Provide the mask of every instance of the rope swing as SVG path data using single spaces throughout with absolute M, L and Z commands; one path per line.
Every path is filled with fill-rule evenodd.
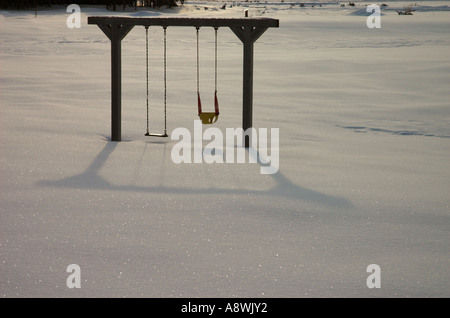
M 145 136 L 164 137 L 168 137 L 167 130 L 167 73 L 166 68 L 167 70 L 166 60 L 167 62 L 167 49 L 166 42 L 167 36 L 166 31 L 167 27 L 163 26 L 164 34 L 164 57 L 163 55 L 164 63 L 164 133 L 160 134 L 156 133 L 150 133 L 149 130 L 149 62 L 148 64 L 149 59 L 148 48 L 149 48 L 148 33 L 148 26 L 145 26 L 146 32 L 146 115 L 147 115 L 146 119 L 147 127 Z
M 214 82 L 215 80 L 214 104 L 215 112 L 203 112 L 202 107 L 199 86 L 199 40 L 199 27 L 196 27 L 197 51 L 197 86 L 198 108 L 198 115 L 201 120 L 203 124 L 211 124 L 215 123 L 218 119 L 219 113 L 219 107 L 217 95 L 217 44 L 218 28 L 214 26 L 215 32 L 215 77 Z

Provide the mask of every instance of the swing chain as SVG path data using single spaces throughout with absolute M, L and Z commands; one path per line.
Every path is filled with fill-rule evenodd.
M 163 56 L 164 62 L 164 135 L 167 135 L 167 110 L 166 112 L 167 106 L 167 57 L 167 44 L 166 46 L 167 38 L 167 27 L 165 26 L 163 27 L 164 33 L 164 58 Z
M 147 113 L 146 120 L 146 127 L 147 125 L 146 135 L 149 135 L 149 67 L 148 58 L 149 60 L 148 53 L 148 28 L 150 27 L 146 26 L 145 25 L 146 33 L 146 115 Z
M 215 33 L 215 93 L 217 93 L 217 43 L 218 31 L 218 27 L 214 27 Z
M 199 31 L 200 27 L 196 27 L 196 34 L 197 54 L 197 94 L 199 94 Z

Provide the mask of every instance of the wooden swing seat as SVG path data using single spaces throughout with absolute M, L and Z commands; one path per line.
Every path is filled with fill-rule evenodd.
M 145 136 L 158 137 L 168 137 L 168 134 L 166 133 L 161 133 L 163 134 L 157 133 L 150 133 L 148 131 L 145 135 Z

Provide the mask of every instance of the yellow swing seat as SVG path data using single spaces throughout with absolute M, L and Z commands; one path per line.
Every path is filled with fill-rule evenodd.
M 211 124 L 215 123 L 218 119 L 219 114 L 214 112 L 203 112 L 199 114 L 199 118 L 201 119 L 203 125 L 204 124 Z

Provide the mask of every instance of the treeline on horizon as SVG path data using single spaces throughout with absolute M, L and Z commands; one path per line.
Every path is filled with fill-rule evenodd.
M 69 1 L 65 0 L 0 0 L 0 8 L 5 9 L 15 9 L 19 10 L 26 9 L 32 9 L 43 6 L 50 7 L 53 5 L 68 5 L 72 4 L 83 5 L 104 5 L 109 9 L 116 10 L 117 8 L 121 8 L 125 9 L 127 6 L 137 8 L 137 6 L 144 7 L 158 8 L 163 6 L 172 7 L 177 7 L 177 0 L 143 0 L 139 1 L 133 0 L 73 0 Z M 184 0 L 180 0 L 181 3 L 184 3 Z

